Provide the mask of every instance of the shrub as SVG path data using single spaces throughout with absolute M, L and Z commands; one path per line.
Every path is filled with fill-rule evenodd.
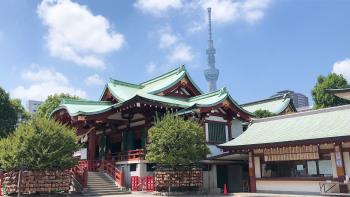
M 198 161 L 205 158 L 207 153 L 210 153 L 206 144 L 203 129 L 197 122 L 190 120 L 185 120 L 181 117 L 170 114 L 166 114 L 161 120 L 157 120 L 155 124 L 149 131 L 149 135 L 147 147 L 147 152 L 146 159 L 151 162 L 158 163 L 164 165 L 168 165 L 172 166 L 179 165 L 187 165 Z
M 14 133 L 6 138 L 0 140 L 0 162 L 1 168 L 7 170 L 23 168 L 35 170 L 50 170 L 67 169 L 72 167 L 76 164 L 72 154 L 79 149 L 77 137 L 74 130 L 60 123 L 44 118 L 36 117 L 24 124 L 20 125 Z

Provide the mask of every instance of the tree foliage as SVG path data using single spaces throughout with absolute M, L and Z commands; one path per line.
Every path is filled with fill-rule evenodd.
M 0 137 L 3 137 L 14 131 L 18 120 L 17 115 L 16 109 L 13 106 L 9 97 L 9 95 L 5 90 L 0 87 Z
M 64 125 L 53 120 L 46 119 L 46 118 L 35 117 L 29 121 L 20 125 L 15 132 L 7 137 L 0 140 L 0 162 L 1 168 L 7 170 L 23 168 L 37 170 L 48 170 L 65 169 L 73 167 L 76 164 L 72 154 L 79 149 L 78 140 L 74 130 Z
M 158 163 L 164 165 L 168 165 L 172 166 L 179 165 L 187 165 L 198 161 L 205 158 L 205 157 L 209 152 L 208 148 L 206 144 L 203 129 L 198 123 L 191 120 L 185 120 L 181 117 L 172 115 L 168 113 L 160 120 L 156 120 L 155 125 L 149 129 L 148 135 L 149 135 L 147 147 L 147 152 L 146 159 L 151 162 Z
M 49 118 L 51 112 L 59 106 L 63 99 L 79 99 L 79 97 L 70 95 L 69 94 L 61 93 L 62 94 L 57 94 L 51 95 L 40 105 L 36 113 L 37 116 L 42 117 Z
M 314 108 L 318 109 L 321 108 L 325 108 L 329 107 L 342 105 L 349 104 L 350 102 L 348 101 L 335 96 L 327 92 L 327 89 L 334 89 L 345 88 L 349 87 L 349 86 L 346 80 L 342 75 L 338 75 L 334 73 L 332 73 L 327 76 L 322 76 L 322 75 L 318 77 L 317 82 L 312 91 L 312 95 L 314 102 Z
M 258 109 L 260 110 L 256 110 L 254 113 L 255 116 L 259 118 L 264 118 L 269 117 L 277 115 L 267 110 Z
M 21 121 L 26 121 L 30 119 L 30 115 L 25 109 L 21 103 L 21 100 L 19 99 L 11 99 L 10 101 L 12 106 L 13 106 L 17 114 L 17 117 L 19 117 L 23 120 Z

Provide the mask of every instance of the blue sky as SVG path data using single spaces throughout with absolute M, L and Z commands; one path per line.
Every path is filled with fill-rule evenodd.
M 325 75 L 331 72 L 341 73 L 350 81 L 350 32 L 350 1 L 342 0 L 244 0 L 203 0 L 183 1 L 179 0 L 91 1 L 75 1 L 63 0 L 33 1 L 9 0 L 0 2 L 0 85 L 10 93 L 12 97 L 18 97 L 25 101 L 29 99 L 43 100 L 50 94 L 63 91 L 89 99 L 98 99 L 109 77 L 134 83 L 138 83 L 154 77 L 180 65 L 185 64 L 192 77 L 203 90 L 207 89 L 203 71 L 206 67 L 207 30 L 206 19 L 206 7 L 212 7 L 214 45 L 216 49 L 216 66 L 220 71 L 218 87 L 226 86 L 234 98 L 240 103 L 247 102 L 268 97 L 280 90 L 289 89 L 309 95 L 318 75 Z

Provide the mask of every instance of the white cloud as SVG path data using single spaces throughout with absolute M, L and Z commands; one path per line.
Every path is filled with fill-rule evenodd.
M 47 45 L 51 55 L 57 57 L 82 65 L 94 68 L 105 68 L 103 57 L 104 54 L 114 51 L 119 50 L 125 42 L 123 35 L 114 31 L 107 19 L 100 15 L 95 15 L 85 6 L 72 2 L 69 0 L 43 0 L 36 10 L 43 23 L 48 26 Z
M 171 9 L 178 9 L 183 7 L 183 5 L 182 0 L 137 0 L 135 4 L 133 5 L 137 8 L 146 13 L 149 13 L 156 16 L 159 16 L 165 12 Z
M 21 85 L 16 87 L 15 89 L 11 91 L 11 97 L 15 98 L 19 98 L 23 100 L 44 100 L 50 95 L 58 93 L 68 93 L 72 95 L 76 95 L 82 98 L 86 98 L 86 92 L 83 90 L 78 88 L 74 88 L 70 83 L 66 76 L 61 73 L 49 68 L 42 67 L 35 65 L 37 66 L 33 66 L 28 70 L 26 70 L 21 73 L 21 77 L 25 80 L 32 83 L 26 87 Z
M 167 27 L 162 28 L 158 31 L 159 39 L 159 48 L 163 49 L 168 55 L 167 54 L 168 59 L 171 63 L 176 62 L 181 62 L 179 63 L 187 62 L 191 61 L 193 59 L 192 48 L 185 43 L 181 38 L 181 36 L 175 34 L 169 26 L 165 26 Z M 146 68 L 147 68 L 147 72 L 156 68 L 152 68 L 152 64 L 148 64 Z
M 338 74 L 342 74 L 347 80 L 349 83 L 350 81 L 350 59 L 347 58 L 347 59 L 340 61 L 335 62 L 333 66 L 333 72 Z
M 223 23 L 237 20 L 239 16 L 238 12 L 239 10 L 239 2 L 228 0 L 203 0 L 199 2 L 201 7 L 205 12 L 207 12 L 207 8 L 210 7 L 212 8 L 212 18 L 215 22 L 219 22 Z
M 171 9 L 169 8 L 180 10 L 186 10 L 181 14 L 185 13 L 190 17 L 196 16 L 192 13 L 202 12 L 202 15 L 199 20 L 193 18 L 190 27 L 188 28 L 188 32 L 191 33 L 203 30 L 207 23 L 207 8 L 210 7 L 212 8 L 212 20 L 216 23 L 230 23 L 240 21 L 244 21 L 250 23 L 254 23 L 260 20 L 264 17 L 266 10 L 271 4 L 272 0 L 195 0 L 191 1 L 171 0 L 139 0 L 135 3 L 135 7 L 141 10 L 146 13 L 150 13 L 157 16 L 161 16 Z
M 85 84 L 89 86 L 96 85 L 98 85 L 99 86 L 104 84 L 104 82 L 98 74 L 94 74 L 90 76 L 88 76 L 85 80 Z
M 152 62 L 150 62 L 150 63 L 146 65 L 146 69 L 147 73 L 151 74 L 155 72 L 157 68 L 157 66 Z
M 207 8 L 210 7 L 212 8 L 212 17 L 213 21 L 221 23 L 234 22 L 240 20 L 247 21 L 245 22 L 253 23 L 258 21 L 264 17 L 264 12 L 266 8 L 271 4 L 271 0 L 240 0 L 242 1 L 234 0 L 201 0 L 199 3 L 203 10 L 207 11 Z
M 164 48 L 169 47 L 175 44 L 178 40 L 177 36 L 174 35 L 170 33 L 164 32 L 165 33 L 161 33 L 160 38 L 160 45 L 159 43 L 160 48 Z
M 189 33 L 193 33 L 203 30 L 206 26 L 207 28 L 207 24 L 203 22 L 204 23 L 200 23 L 196 21 L 195 21 L 191 23 L 187 29 L 187 32 Z
M 31 68 L 31 70 L 26 70 L 21 73 L 21 78 L 29 81 L 38 82 L 46 81 L 44 82 L 54 81 L 58 81 L 64 84 L 68 84 L 69 82 L 68 80 L 62 73 L 56 72 L 54 70 L 46 68 L 40 68 L 40 66 L 36 65 L 32 65 Z
M 191 47 L 183 43 L 179 43 L 181 44 L 177 45 L 171 53 L 169 58 L 171 62 L 179 61 L 180 62 L 188 62 L 192 60 L 193 58 L 192 50 Z

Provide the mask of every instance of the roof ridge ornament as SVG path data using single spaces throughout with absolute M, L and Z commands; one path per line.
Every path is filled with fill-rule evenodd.
M 185 65 L 180 65 L 180 66 L 177 73 L 178 74 L 183 71 L 186 71 L 186 69 Z
M 219 96 L 223 95 L 224 94 L 228 93 L 227 88 L 225 87 L 221 88 L 220 91 Z

